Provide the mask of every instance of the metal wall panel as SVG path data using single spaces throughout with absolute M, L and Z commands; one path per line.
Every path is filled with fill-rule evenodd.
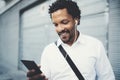
M 115 73 L 116 79 L 116 80 L 120 80 L 120 0 L 109 0 L 109 5 L 110 9 L 108 10 L 110 10 L 109 15 L 110 16 L 109 21 L 110 21 L 109 24 L 109 58 L 111 62 Z
M 79 0 L 81 1 L 77 0 L 73 0 L 76 1 L 77 1 L 79 6 L 81 10 L 82 16 L 80 26 L 78 28 L 80 31 L 84 33 L 92 36 L 97 38 L 102 41 L 106 49 L 106 51 L 108 51 L 107 48 L 108 48 L 107 44 L 108 46 L 108 36 L 107 38 L 108 30 L 108 4 L 106 0 L 88 0 L 90 1 L 84 0 Z

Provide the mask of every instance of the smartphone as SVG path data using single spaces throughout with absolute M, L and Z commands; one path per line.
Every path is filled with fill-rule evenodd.
M 21 62 L 25 65 L 28 70 L 30 70 L 34 69 L 35 70 L 35 74 L 41 74 L 42 72 L 34 61 L 30 60 L 21 60 Z

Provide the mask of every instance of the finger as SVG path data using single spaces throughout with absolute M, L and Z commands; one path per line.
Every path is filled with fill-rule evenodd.
M 27 77 L 31 77 L 31 76 L 35 75 L 35 70 L 33 68 L 31 71 L 30 69 L 27 73 Z
M 39 68 L 41 68 L 41 65 L 38 65 Z
M 47 79 L 44 74 L 39 74 L 34 76 L 33 76 L 28 79 L 30 80 L 47 80 Z
M 28 78 L 26 79 L 28 80 L 34 80 L 30 77 Z
M 43 75 L 42 77 L 39 73 L 38 75 L 35 75 L 29 78 L 29 80 L 43 80 Z
M 45 78 L 45 80 L 48 80 L 48 78 Z
M 46 77 L 42 72 L 41 76 L 42 80 L 48 80 L 48 78 L 46 78 Z

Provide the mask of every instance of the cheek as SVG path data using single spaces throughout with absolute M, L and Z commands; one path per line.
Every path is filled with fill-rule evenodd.
M 55 30 L 57 33 L 60 32 L 58 28 L 55 27 Z
M 74 31 L 75 28 L 73 24 L 71 24 L 67 27 L 70 31 Z
M 74 30 L 73 26 L 69 25 L 66 25 L 65 28 L 66 29 L 70 31 L 70 33 L 73 32 L 73 28 Z
M 69 29 L 71 33 L 74 33 L 75 31 L 75 27 L 73 26 L 74 27 L 70 27 Z

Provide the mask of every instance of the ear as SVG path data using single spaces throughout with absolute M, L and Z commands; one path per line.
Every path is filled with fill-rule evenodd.
M 77 25 L 81 24 L 80 23 L 80 19 L 76 18 L 74 18 L 76 26 Z
M 75 25 L 78 25 L 78 21 L 76 19 L 75 21 Z
M 78 25 L 79 23 L 79 19 L 78 18 L 74 18 L 75 22 L 75 25 Z

